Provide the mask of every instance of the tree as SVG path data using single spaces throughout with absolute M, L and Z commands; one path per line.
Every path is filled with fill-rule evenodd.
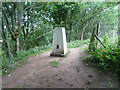
M 114 11 L 112 8 L 117 4 L 113 3 L 97 2 L 92 3 L 86 2 L 47 2 L 3 2 L 2 5 L 2 16 L 5 18 L 2 18 L 2 33 L 3 43 L 3 47 L 2 47 L 7 55 L 9 50 L 13 55 L 14 56 L 21 50 L 27 50 L 36 46 L 40 46 L 50 44 L 52 41 L 52 29 L 57 26 L 62 26 L 66 28 L 67 40 L 69 43 L 73 40 L 83 40 L 89 38 L 90 38 L 93 27 L 95 27 L 96 23 L 100 23 L 100 27 L 99 32 L 103 33 L 104 32 L 108 32 L 108 30 L 112 31 L 114 28 L 116 24 L 116 18 L 114 14 L 113 15 Z M 104 35 L 100 34 L 98 35 L 101 37 Z
M 117 32 L 118 36 L 118 47 L 120 50 L 120 19 L 119 21 L 120 17 L 120 8 L 119 10 L 120 6 L 120 3 L 118 6 L 118 15 L 119 13 L 118 18 L 118 34 Z

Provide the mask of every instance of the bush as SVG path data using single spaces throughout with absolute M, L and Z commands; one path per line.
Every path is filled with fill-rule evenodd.
M 103 69 L 109 71 L 113 71 L 119 73 L 120 73 L 120 50 L 117 46 L 117 43 L 113 42 L 115 43 L 112 43 L 108 41 L 107 42 L 105 38 L 105 42 L 104 42 L 106 46 L 106 48 L 100 47 L 101 48 L 96 48 L 95 51 L 93 51 L 89 52 L 90 56 L 89 57 L 88 56 L 86 60 L 92 64 L 92 65 L 96 66 L 101 69 Z
M 37 47 L 27 50 L 22 50 L 17 53 L 17 56 L 11 59 L 3 57 L 2 58 L 2 73 L 4 74 L 9 73 L 11 68 L 15 68 L 14 67 L 15 63 L 16 64 L 21 64 L 19 62 L 21 61 L 22 63 L 24 59 L 30 56 L 38 54 L 42 52 L 51 48 L 51 45 L 47 45 L 45 46 Z M 13 66 L 13 67 L 12 67 L 12 66 Z
M 89 40 L 90 39 L 88 39 L 83 41 L 79 40 L 76 40 L 69 43 L 68 44 L 68 48 L 74 48 L 79 47 L 85 44 L 88 44 Z

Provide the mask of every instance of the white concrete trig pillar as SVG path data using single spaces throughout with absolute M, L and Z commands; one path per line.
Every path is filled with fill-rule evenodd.
M 67 44 L 66 37 L 65 28 L 63 27 L 56 27 L 56 28 L 52 30 L 54 31 L 53 38 L 52 47 L 52 51 L 50 55 L 53 56 L 65 56 L 67 53 Z

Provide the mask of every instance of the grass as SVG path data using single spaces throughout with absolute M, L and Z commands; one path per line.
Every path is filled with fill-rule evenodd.
M 46 48 L 37 52 L 32 52 L 32 53 L 29 53 L 29 51 L 24 51 L 26 53 L 28 52 L 28 54 L 27 55 L 22 55 L 22 54 L 24 54 L 24 53 L 21 53 L 21 55 L 18 55 L 18 57 L 14 57 L 11 61 L 8 58 L 6 58 L 6 62 L 4 62 L 4 60 L 2 60 L 3 61 L 3 64 L 2 64 L 2 73 L 3 75 L 9 74 L 11 71 L 16 70 L 16 68 L 20 67 L 22 65 L 27 63 L 27 59 L 32 56 L 36 56 L 36 55 L 44 53 L 45 52 L 49 51 L 51 48 L 48 47 L 48 48 Z M 32 51 L 30 50 L 30 51 Z M 22 51 L 23 52 L 23 51 Z M 10 63 L 9 63 L 10 62 Z
M 50 50 L 51 49 L 51 45 L 48 45 L 39 47 L 38 46 L 34 48 L 27 50 L 22 50 L 17 53 L 17 56 L 11 59 L 10 59 L 6 57 L 2 57 L 2 74 L 4 75 L 8 74 L 12 71 L 24 64 L 27 63 L 27 59 L 32 56 L 34 56 L 45 52 Z M 72 48 L 80 47 L 81 46 L 88 43 L 89 40 L 79 41 L 81 40 L 76 40 L 74 41 L 73 41 L 67 44 L 69 49 Z M 56 67 L 60 64 L 59 63 L 58 61 L 53 61 L 52 63 L 51 61 L 49 65 L 55 67 Z M 66 54 L 65 58 L 67 56 Z
M 58 67 L 60 63 L 59 61 L 53 61 L 48 64 L 53 67 Z

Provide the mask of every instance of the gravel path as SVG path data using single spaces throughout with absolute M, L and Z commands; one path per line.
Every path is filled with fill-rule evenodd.
M 10 76 L 4 76 L 2 77 L 3 81 L 3 88 L 108 88 L 112 87 L 113 88 L 117 88 L 118 86 L 118 82 L 114 77 L 114 76 L 111 72 L 109 73 L 104 71 L 100 71 L 93 67 L 88 65 L 85 61 L 82 60 L 86 55 L 83 49 L 83 47 L 79 48 L 74 48 L 70 49 L 70 53 L 65 57 L 51 57 L 50 55 L 50 51 L 33 57 L 30 57 L 27 64 L 23 65 L 16 70 L 12 72 L 11 72 Z M 52 67 L 47 64 L 52 61 L 59 61 L 60 63 L 61 64 L 57 67 Z

